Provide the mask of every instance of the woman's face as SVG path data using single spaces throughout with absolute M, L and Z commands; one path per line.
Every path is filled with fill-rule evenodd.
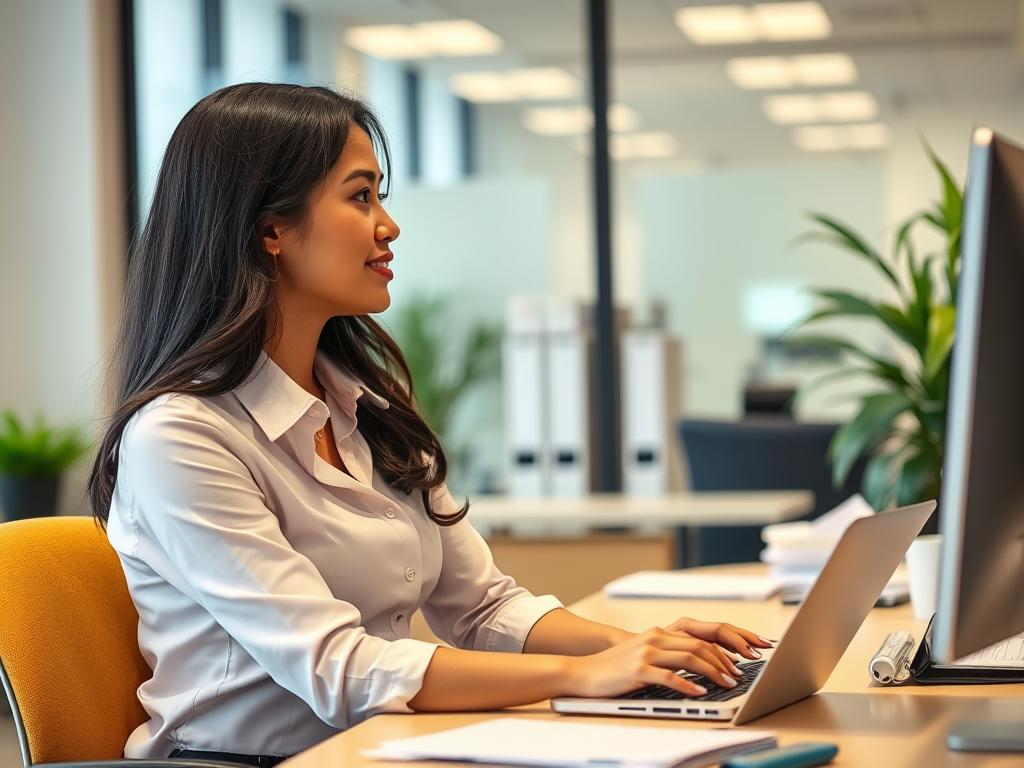
M 399 236 L 399 227 L 383 208 L 378 194 L 382 176 L 368 133 L 353 123 L 342 152 L 320 187 L 314 189 L 309 200 L 307 228 L 303 234 L 297 226 L 270 226 L 273 234 L 264 238 L 264 245 L 271 254 L 278 253 L 276 260 L 281 277 L 278 285 L 279 297 L 308 311 L 333 316 L 369 314 L 383 311 L 391 304 L 388 287 L 392 274 L 390 243 Z

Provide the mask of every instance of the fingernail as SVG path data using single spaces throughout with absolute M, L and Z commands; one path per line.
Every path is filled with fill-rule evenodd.
M 725 683 L 729 688 L 735 687 L 737 685 L 737 681 L 728 675 L 723 674 L 722 676 Z
M 761 658 L 762 656 L 761 652 L 758 650 L 754 648 L 750 648 L 751 653 L 757 658 Z
M 758 635 L 758 639 L 765 643 L 771 644 L 775 644 L 779 641 L 775 640 L 769 639 L 759 636 Z
M 737 677 L 741 677 L 742 676 L 742 672 L 741 671 L 735 664 L 731 664 L 731 670 Z
M 699 696 L 707 694 L 707 689 L 700 685 L 694 684 L 694 688 L 695 694 Z

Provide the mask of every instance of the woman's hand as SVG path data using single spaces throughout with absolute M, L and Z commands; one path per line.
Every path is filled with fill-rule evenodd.
M 684 616 L 666 627 L 670 631 L 686 633 L 696 638 L 725 647 L 749 659 L 759 659 L 762 655 L 757 648 L 772 648 L 775 642 L 761 637 L 753 632 L 727 623 L 707 622 L 698 621 Z
M 584 697 L 610 697 L 619 695 L 649 684 L 661 684 L 674 689 L 687 696 L 700 696 L 707 692 L 704 688 L 675 674 L 679 670 L 685 670 L 706 676 L 726 688 L 734 687 L 740 671 L 722 649 L 714 644 L 681 631 L 656 627 L 627 639 L 597 653 L 568 659 L 566 670 L 566 695 Z

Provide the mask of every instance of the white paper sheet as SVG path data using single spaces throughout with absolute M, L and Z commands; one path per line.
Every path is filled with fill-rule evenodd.
M 1024 668 L 1024 632 L 1006 640 L 999 642 L 953 662 L 953 666 L 999 667 L 1006 668 Z
M 684 571 L 641 571 L 621 577 L 605 585 L 604 590 L 607 595 L 615 597 L 639 597 L 677 599 L 766 600 L 779 590 L 780 581 L 770 576 L 748 576 L 696 574 Z
M 773 732 L 732 729 L 698 729 L 609 725 L 605 720 L 598 725 L 511 717 L 501 717 L 429 735 L 383 742 L 377 749 L 363 751 L 364 756 L 390 760 L 418 760 L 433 759 L 535 766 L 575 766 L 591 768 L 598 764 L 652 768 L 691 768 L 716 764 L 729 755 L 748 750 L 775 746 L 776 740 Z

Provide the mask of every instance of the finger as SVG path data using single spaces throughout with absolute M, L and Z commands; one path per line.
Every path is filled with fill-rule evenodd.
M 724 626 L 726 626 L 740 636 L 751 645 L 764 648 L 770 648 L 776 641 L 765 638 L 749 630 L 729 624 Z
M 699 644 L 692 645 L 691 651 L 715 667 L 721 672 L 731 677 L 736 678 L 740 673 L 739 669 L 729 661 L 724 656 L 715 644 L 705 643 L 698 641 L 691 641 Z
M 727 673 L 734 677 L 740 676 L 742 672 L 736 665 L 736 660 L 723 647 L 715 643 L 708 642 L 704 644 L 701 640 L 702 644 L 701 647 L 706 649 L 712 653 L 717 664 Z
M 695 622 L 688 617 L 680 617 L 667 628 L 678 631 L 688 631 L 690 626 Z
M 725 663 L 727 671 L 728 671 L 735 677 L 742 675 L 741 671 L 736 665 L 738 658 L 729 653 L 722 647 L 716 644 L 710 644 L 710 646 Z
M 668 670 L 653 665 L 647 667 L 642 671 L 641 678 L 643 682 L 651 684 L 660 684 L 675 690 L 689 697 L 703 696 L 707 693 L 707 689 Z
M 726 674 L 736 675 L 741 674 L 733 663 L 722 653 L 720 648 L 714 644 L 685 634 L 670 635 L 655 642 L 654 646 L 661 649 L 696 653 L 707 662 Z
M 757 659 L 761 658 L 761 653 L 745 638 L 737 632 L 729 625 L 723 625 L 720 631 L 720 637 L 719 642 L 745 657 L 749 659 Z
M 720 637 L 704 628 L 706 638 L 694 633 L 687 632 L 683 636 L 692 637 L 706 643 L 724 658 L 727 668 L 731 668 L 733 674 L 741 674 L 735 666 L 736 662 L 740 661 L 742 657 L 735 657 L 725 651 L 723 646 L 753 660 L 760 657 L 753 653 L 751 647 L 737 635 L 733 635 L 731 641 L 728 636 Z M 713 625 L 717 627 L 726 625 Z
M 736 679 L 696 653 L 685 651 L 657 651 L 649 660 L 657 666 L 674 671 L 682 669 L 705 677 L 726 688 L 731 688 L 737 685 Z

